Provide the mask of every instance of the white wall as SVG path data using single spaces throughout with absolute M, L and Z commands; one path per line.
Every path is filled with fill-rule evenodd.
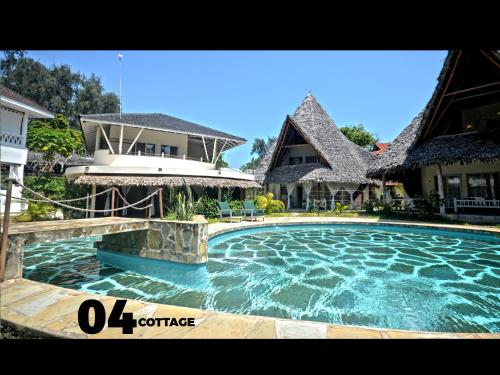
M 156 131 L 148 129 L 144 129 L 137 142 L 156 144 L 155 151 L 156 155 L 161 153 L 161 145 L 169 145 L 178 147 L 178 155 L 181 156 L 188 153 L 188 135 L 184 134 L 171 133 L 160 131 Z M 124 145 L 123 143 L 122 153 L 125 153 L 128 149 L 130 145 L 137 135 L 141 128 L 127 127 L 125 125 L 123 133 Z M 120 126 L 112 125 L 111 128 L 109 138 L 114 140 L 112 143 L 115 153 L 118 153 L 118 141 L 120 137 Z
M 442 166 L 442 170 L 443 176 L 452 175 L 459 175 L 461 178 L 461 198 L 464 198 L 468 196 L 468 188 L 466 175 L 468 174 L 485 173 L 500 172 L 500 160 L 487 163 L 474 163 L 465 165 L 455 164 Z M 437 176 L 437 166 L 431 166 L 421 168 L 421 174 L 422 190 L 425 194 L 435 190 L 434 185 L 434 176 Z
M 23 118 L 23 113 L 15 112 L 1 107 L 0 116 L 0 131 L 12 133 L 17 135 L 21 135 L 21 131 Z

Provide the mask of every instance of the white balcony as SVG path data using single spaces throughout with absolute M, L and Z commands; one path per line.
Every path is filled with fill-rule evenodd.
M 27 151 L 25 147 L 25 137 L 11 132 L 0 131 L 0 146 L 1 150 L 0 155 L 0 161 L 4 163 L 8 163 L 22 165 L 26 165 Z
M 184 156 L 173 156 L 162 154 L 146 154 L 138 152 L 137 154 L 111 154 L 107 149 L 94 151 L 94 166 L 105 166 L 131 168 L 154 168 L 196 170 L 204 169 L 205 170 L 215 170 L 215 164 L 202 161 L 204 159 L 195 159 Z

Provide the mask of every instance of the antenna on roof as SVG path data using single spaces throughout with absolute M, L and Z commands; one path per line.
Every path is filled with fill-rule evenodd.
M 120 120 L 122 116 L 122 60 L 124 56 L 122 54 L 118 54 L 118 58 L 120 62 L 120 104 Z

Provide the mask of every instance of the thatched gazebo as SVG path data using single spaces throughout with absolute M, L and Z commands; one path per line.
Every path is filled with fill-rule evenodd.
M 286 203 L 287 208 L 309 209 L 311 199 L 321 202 L 327 207 L 334 208 L 336 202 L 346 203 L 353 207 L 361 204 L 363 200 L 368 199 L 369 187 L 377 182 L 365 176 L 369 164 L 374 162 L 376 157 L 366 150 L 358 146 L 345 137 L 313 95 L 309 93 L 291 117 L 287 116 L 277 139 L 256 169 L 256 181 L 261 182 L 267 191 L 271 191 Z

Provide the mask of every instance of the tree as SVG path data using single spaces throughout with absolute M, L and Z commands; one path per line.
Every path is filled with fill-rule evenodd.
M 349 140 L 358 145 L 370 151 L 374 143 L 377 142 L 377 137 L 372 133 L 366 130 L 362 124 L 357 125 L 348 125 L 340 128 L 340 130 Z
M 224 159 L 223 161 L 224 154 L 221 154 L 216 162 L 216 167 L 217 169 L 222 168 L 228 168 L 229 166 L 229 165 Z
M 79 129 L 77 114 L 107 113 L 119 111 L 119 97 L 113 93 L 105 93 L 100 78 L 93 74 L 89 78 L 82 74 L 73 72 L 68 64 L 54 65 L 47 67 L 40 62 L 26 56 L 25 51 L 4 51 L 4 58 L 0 60 L 0 83 L 47 108 L 52 112 L 62 114 L 69 120 L 70 126 L 74 129 Z
M 68 120 L 63 115 L 59 114 L 52 119 L 48 120 L 35 120 L 31 121 L 28 127 L 27 142 L 27 146 L 30 151 L 42 152 L 44 161 L 41 170 L 47 173 L 53 170 L 55 163 L 55 157 L 57 153 L 67 158 L 74 153 L 83 153 L 85 150 L 82 138 L 81 133 L 70 128 Z
M 276 136 L 271 136 L 273 137 L 268 136 L 266 141 L 264 138 L 256 138 L 253 143 L 251 151 L 251 155 L 257 155 L 257 158 L 252 158 L 252 160 L 242 165 L 240 168 L 242 171 L 247 172 L 253 171 L 259 164 L 262 159 L 267 153 L 272 144 L 276 141 Z

